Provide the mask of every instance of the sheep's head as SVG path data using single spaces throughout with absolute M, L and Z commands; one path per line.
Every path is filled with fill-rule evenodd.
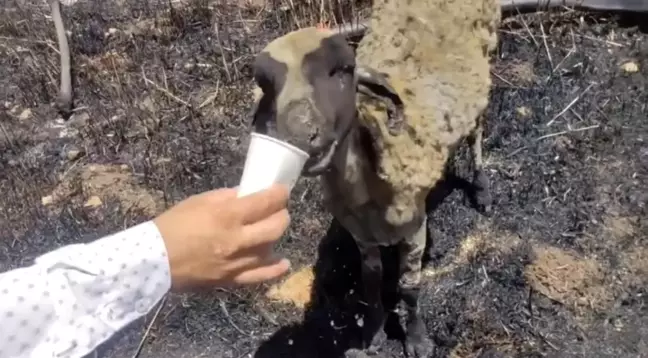
M 255 131 L 272 136 L 292 144 L 310 154 L 304 169 L 303 175 L 316 175 L 327 169 L 338 145 L 345 137 L 352 125 L 356 114 L 355 56 L 345 37 L 327 29 L 305 28 L 287 34 L 270 42 L 255 60 L 254 69 L 256 86 L 253 113 L 253 126 Z
M 386 75 L 369 68 L 356 65 L 354 51 L 347 42 L 343 33 L 333 30 L 311 27 L 291 32 L 270 42 L 257 57 L 254 66 L 256 84 L 252 124 L 256 132 L 266 134 L 292 144 L 308 153 L 310 157 L 305 165 L 303 175 L 310 176 L 320 174 L 328 168 L 337 149 L 355 124 L 356 114 L 356 91 L 385 102 L 389 117 L 388 127 L 396 134 L 400 131 L 403 120 L 403 103 L 389 83 Z

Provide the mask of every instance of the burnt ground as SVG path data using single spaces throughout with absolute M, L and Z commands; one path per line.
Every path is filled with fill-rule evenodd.
M 648 355 L 647 283 L 648 119 L 648 35 L 636 25 L 646 21 L 626 16 L 567 11 L 508 17 L 502 25 L 493 74 L 493 89 L 483 150 L 495 200 L 494 213 L 488 217 L 477 214 L 456 191 L 430 215 L 434 243 L 430 269 L 426 270 L 422 313 L 438 347 L 435 357 L 644 357 Z M 240 176 L 247 143 L 250 67 L 254 55 L 270 38 L 299 25 L 309 25 L 331 13 L 329 8 L 293 11 L 287 6 L 270 12 L 246 5 L 209 3 L 202 1 L 154 3 L 140 0 L 82 2 L 63 10 L 74 56 L 75 114 L 64 122 L 52 107 L 59 73 L 54 30 L 45 2 L 9 2 L 0 13 L 0 271 L 26 265 L 36 256 L 64 244 L 89 241 L 149 218 L 188 195 L 215 187 L 235 185 Z M 143 341 L 140 357 L 337 357 L 344 348 L 358 344 L 358 261 L 353 242 L 322 209 L 317 182 L 303 180 L 296 186 L 290 208 L 294 221 L 278 249 L 293 260 L 294 273 L 280 282 L 232 291 L 216 290 L 208 294 L 170 295 L 147 332 L 156 310 L 99 349 L 101 357 L 131 357 Z M 385 357 L 401 356 L 401 345 L 392 339 L 385 348 Z M 348 20 L 349 12 L 337 16 Z M 464 166 L 465 152 L 458 161 Z

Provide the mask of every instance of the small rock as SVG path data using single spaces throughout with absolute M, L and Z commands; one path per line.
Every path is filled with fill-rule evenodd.
M 155 112 L 155 105 L 151 97 L 150 96 L 146 96 L 138 105 L 138 107 L 143 110 L 146 110 L 151 112 Z
M 363 317 L 361 317 L 357 319 L 357 323 L 358 327 L 363 327 L 364 323 Z
M 108 34 L 111 35 L 112 35 L 118 32 L 118 29 L 114 28 L 109 28 L 108 30 Z
M 69 161 L 73 161 L 77 159 L 82 155 L 84 154 L 82 150 L 76 149 L 72 149 L 67 151 L 66 156 Z
M 631 61 L 623 64 L 621 67 L 626 73 L 635 73 L 639 71 L 639 67 L 637 63 Z
M 72 116 L 69 121 L 73 124 L 78 127 L 83 127 L 87 125 L 90 118 L 90 116 L 88 112 L 77 112 L 72 115 Z
M 527 107 L 526 106 L 523 106 L 516 108 L 516 111 L 520 117 L 526 118 L 527 117 L 531 114 L 531 110 Z
M 161 157 L 154 160 L 154 164 L 158 165 L 162 164 L 169 163 L 172 161 L 171 158 L 163 157 Z
M 94 208 L 98 207 L 103 204 L 102 203 L 101 199 L 97 196 L 91 196 L 86 202 L 84 205 L 84 207 L 90 207 Z
M 47 206 L 52 204 L 54 200 L 53 199 L 52 195 L 47 195 L 49 196 L 42 197 L 41 202 L 43 206 Z
M 18 165 L 18 161 L 14 160 L 15 159 L 10 159 L 8 162 L 9 166 L 14 167 Z

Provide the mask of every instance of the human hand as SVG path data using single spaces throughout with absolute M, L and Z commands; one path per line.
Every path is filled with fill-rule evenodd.
M 154 219 L 166 245 L 171 272 L 172 290 L 184 291 L 202 287 L 214 286 L 218 287 L 257 283 L 279 277 L 287 271 L 290 265 L 287 259 L 273 256 L 273 244 L 278 240 L 288 227 L 290 218 L 286 208 L 289 194 L 285 186 L 276 185 L 266 190 L 238 198 L 236 189 L 229 188 L 213 190 L 192 196 L 175 205 Z

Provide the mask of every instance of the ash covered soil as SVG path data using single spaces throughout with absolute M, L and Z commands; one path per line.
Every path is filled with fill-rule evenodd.
M 461 192 L 452 193 L 431 215 L 433 253 L 426 273 L 421 309 L 436 344 L 436 357 L 648 357 L 647 285 L 648 281 L 647 211 L 648 195 L 648 35 L 638 25 L 646 20 L 617 15 L 569 11 L 507 17 L 503 22 L 493 68 L 493 87 L 484 145 L 486 166 L 496 201 L 491 216 L 481 216 L 467 205 Z M 86 242 L 150 218 L 186 196 L 216 187 L 237 185 L 247 144 L 252 59 L 268 40 L 292 28 L 314 24 L 325 11 L 264 10 L 239 4 L 211 4 L 204 1 L 154 3 L 140 0 L 88 1 L 63 9 L 74 58 L 75 113 L 64 122 L 52 107 L 59 75 L 54 28 L 45 2 L 9 2 L 0 12 L 0 271 L 26 265 L 36 256 L 65 244 Z M 318 182 L 302 179 L 295 189 L 290 207 L 294 222 L 277 249 L 293 260 L 293 272 L 280 281 L 238 290 L 218 290 L 200 294 L 170 295 L 157 315 L 155 310 L 98 349 L 100 357 L 131 357 L 142 343 L 139 357 L 338 357 L 346 348 L 359 345 L 358 256 L 353 243 L 322 208 Z M 382 353 L 386 357 L 402 356 L 398 329 L 390 330 L 392 337 Z M 466 176 L 464 152 L 457 161 Z

